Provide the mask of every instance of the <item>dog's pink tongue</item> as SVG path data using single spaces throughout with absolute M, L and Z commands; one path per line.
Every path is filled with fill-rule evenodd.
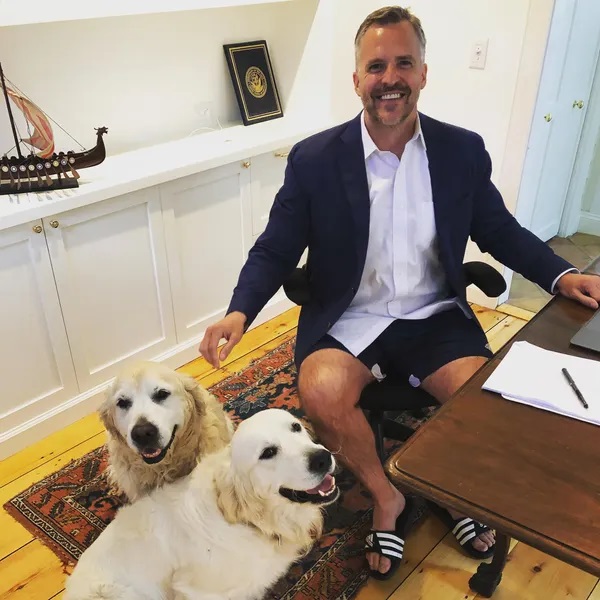
M 312 494 L 316 494 L 320 492 L 324 492 L 324 493 L 328 492 L 333 488 L 335 484 L 335 479 L 331 474 L 327 474 L 320 485 L 314 488 L 306 490 L 306 493 Z

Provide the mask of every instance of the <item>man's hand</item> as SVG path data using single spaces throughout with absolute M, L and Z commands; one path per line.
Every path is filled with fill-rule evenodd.
M 576 300 L 582 304 L 593 309 L 598 309 L 600 301 L 600 276 L 587 274 L 565 273 L 558 281 L 556 285 L 557 289 L 564 296 Z
M 219 368 L 221 361 L 226 359 L 235 345 L 239 342 L 242 337 L 246 320 L 246 315 L 237 311 L 229 314 L 221 320 L 207 328 L 204 337 L 199 346 L 199 351 L 208 362 L 215 368 Z M 222 348 L 219 354 L 218 349 L 218 344 L 223 338 L 228 341 Z

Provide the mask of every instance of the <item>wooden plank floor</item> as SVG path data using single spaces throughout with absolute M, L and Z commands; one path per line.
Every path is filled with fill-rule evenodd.
M 406 559 L 397 574 L 387 582 L 369 581 L 358 594 L 357 600 L 480 600 L 468 589 L 468 579 L 479 564 L 458 552 L 451 536 L 443 525 L 434 517 L 428 517 L 412 532 L 407 543 Z M 9 516 L 4 510 L 0 510 L 0 600 L 45 600 L 61 598 L 66 571 L 55 555 Z M 523 544 L 514 543 L 501 585 L 494 596 L 495 600 L 600 600 L 600 586 L 597 579 Z M 55 471 L 68 462 L 79 457 L 104 443 L 103 428 L 96 415 L 91 415 L 0 463 L 0 505 L 28 486 Z M 179 369 L 194 376 L 206 387 L 245 367 L 254 360 L 294 335 L 299 309 L 293 309 L 246 334 L 221 369 L 216 370 L 200 358 Z M 477 316 L 487 333 L 492 348 L 495 352 L 532 317 L 533 313 L 502 305 L 497 311 L 474 306 Z

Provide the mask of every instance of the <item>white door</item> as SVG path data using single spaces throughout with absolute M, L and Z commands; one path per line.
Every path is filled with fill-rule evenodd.
M 41 220 L 0 231 L 0 286 L 3 309 L 0 313 L 0 330 L 2 341 L 0 348 L 0 379 L 2 387 L 0 398 L 0 439 L 11 434 L 10 430 L 55 407 L 78 393 L 78 388 L 43 229 Z
M 250 205 L 249 182 L 250 160 L 220 167 L 163 184 L 160 188 L 177 336 L 179 344 L 200 337 L 208 325 L 221 318 L 227 308 L 241 269 L 246 258 L 246 249 L 252 240 L 252 218 Z
M 526 157 L 516 216 L 521 223 L 546 242 L 558 232 L 592 86 L 600 44 L 600 2 L 596 0 L 557 0 L 552 21 L 528 149 Z
M 78 379 L 82 388 L 86 389 L 109 380 L 126 363 L 139 359 L 153 359 L 174 346 L 175 336 L 159 196 L 157 188 L 149 188 L 44 219 L 49 249 L 69 339 L 71 345 Z

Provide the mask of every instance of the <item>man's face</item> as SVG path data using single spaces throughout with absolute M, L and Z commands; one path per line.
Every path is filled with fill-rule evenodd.
M 361 40 L 358 49 L 356 71 L 353 75 L 355 90 L 360 97 L 366 112 L 373 122 L 392 127 L 400 124 L 415 111 L 420 92 L 426 84 L 427 68 L 421 57 L 421 50 L 418 38 L 411 24 L 407 20 L 399 23 L 383 26 L 375 26 L 368 29 Z

